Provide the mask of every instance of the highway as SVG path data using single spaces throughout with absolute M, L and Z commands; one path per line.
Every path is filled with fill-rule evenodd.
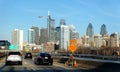
M 33 59 L 35 58 L 31 59 L 23 59 L 23 65 L 5 65 L 5 58 L 3 57 L 4 58 L 0 58 L 0 72 L 41 72 L 39 71 L 44 72 L 120 72 L 120 68 L 119 70 L 120 65 L 119 63 L 115 64 L 117 63 L 113 64 L 115 63 L 105 63 L 90 61 L 82 60 L 84 61 L 78 61 L 80 66 L 76 68 L 69 66 L 65 66 L 65 64 L 61 63 L 60 63 L 55 59 L 54 58 L 54 62 L 52 66 L 50 65 L 45 65 L 47 64 L 41 65 L 35 65 Z
M 79 69 L 78 69 L 71 67 L 65 67 L 64 64 L 59 64 L 61 63 L 54 62 L 53 66 L 47 65 L 35 65 L 32 59 L 23 59 L 23 65 L 5 65 L 5 59 L 3 58 L 0 62 L 0 72 L 40 72 L 38 71 L 45 72 L 83 72 Z

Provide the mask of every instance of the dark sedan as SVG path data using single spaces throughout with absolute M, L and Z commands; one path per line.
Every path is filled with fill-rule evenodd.
M 34 63 L 37 64 L 45 64 L 46 63 L 50 65 L 53 65 L 53 57 L 48 53 L 38 53 L 37 57 L 35 58 L 34 59 Z
M 24 59 L 28 58 L 32 59 L 32 54 L 33 53 L 29 52 L 27 53 L 26 53 L 24 58 L 26 58 Z

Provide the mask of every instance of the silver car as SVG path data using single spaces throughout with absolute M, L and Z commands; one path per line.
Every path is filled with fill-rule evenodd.
M 6 65 L 13 64 L 18 64 L 22 65 L 22 56 L 20 52 L 9 52 L 7 56 L 6 57 Z

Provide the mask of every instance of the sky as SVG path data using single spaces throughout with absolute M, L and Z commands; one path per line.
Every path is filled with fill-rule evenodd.
M 27 35 L 28 29 L 32 27 L 32 26 L 36 26 L 40 28 L 46 28 L 47 26 L 47 19 L 48 11 L 50 11 L 51 18 L 54 19 L 55 19 L 55 25 L 56 27 L 59 26 L 60 19 L 65 19 L 66 23 L 68 26 L 72 24 L 73 24 L 78 32 L 79 32 L 80 36 L 86 35 L 86 30 L 89 23 L 91 22 L 93 26 L 95 35 L 100 33 L 100 29 L 102 24 L 105 24 L 107 28 L 108 34 L 111 34 L 115 32 L 119 32 L 120 34 L 120 0 L 0 0 L 0 40 L 11 40 L 11 32 L 15 29 L 19 29 L 24 31 L 24 40 L 27 41 Z M 43 16 L 42 18 L 38 18 L 38 16 Z

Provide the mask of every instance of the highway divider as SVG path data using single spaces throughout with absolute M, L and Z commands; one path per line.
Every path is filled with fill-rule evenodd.
M 120 61 L 104 60 L 94 59 L 85 58 L 81 58 L 75 57 L 77 65 L 77 68 L 90 70 L 94 71 L 95 70 L 100 71 L 111 72 L 115 71 L 113 72 L 120 72 L 120 68 L 119 70 L 120 65 Z M 60 63 L 66 64 L 65 63 L 69 58 L 70 57 L 62 56 L 54 56 L 54 60 Z

